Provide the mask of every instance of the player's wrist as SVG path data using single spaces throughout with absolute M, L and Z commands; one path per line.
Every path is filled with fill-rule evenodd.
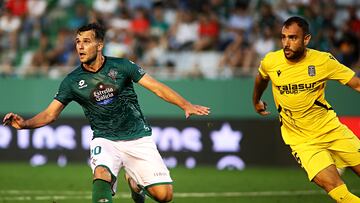
M 191 107 L 193 105 L 191 103 L 185 100 L 178 106 L 181 108 L 185 111 Z
M 28 120 L 25 120 L 19 124 L 20 129 L 28 129 L 29 127 L 28 128 L 29 125 Z
M 257 105 L 257 104 L 261 103 L 262 100 L 260 99 L 253 99 L 253 105 Z

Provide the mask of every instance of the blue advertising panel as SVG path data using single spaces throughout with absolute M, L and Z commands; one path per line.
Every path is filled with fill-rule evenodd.
M 240 170 L 244 168 L 248 165 L 292 165 L 296 163 L 293 159 L 287 146 L 284 145 L 280 135 L 278 121 L 276 120 L 255 120 L 238 119 L 230 120 L 166 119 L 150 119 L 153 132 L 152 136 L 167 166 L 171 168 L 181 165 L 192 169 L 198 165 L 211 165 L 220 169 L 231 168 Z M 86 120 L 79 118 L 63 118 L 50 125 L 41 128 L 30 130 L 16 130 L 6 126 L 0 126 L 0 161 L 26 161 L 35 166 L 45 164 L 49 162 L 56 162 L 60 165 L 64 166 L 73 162 L 87 162 L 89 157 L 89 143 L 92 137 L 92 131 Z

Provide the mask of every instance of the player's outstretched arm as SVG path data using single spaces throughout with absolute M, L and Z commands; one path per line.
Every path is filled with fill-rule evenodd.
M 15 128 L 18 129 L 31 129 L 41 127 L 50 123 L 56 120 L 61 112 L 64 108 L 65 107 L 62 103 L 57 100 L 54 99 L 46 109 L 33 117 L 27 120 L 24 119 L 20 116 L 12 112 L 5 115 L 3 119 L 3 125 L 10 125 Z
M 190 117 L 192 115 L 208 115 L 210 112 L 210 108 L 205 106 L 197 105 L 192 104 L 181 96 L 179 94 L 169 87 L 153 78 L 150 75 L 146 74 L 137 82 L 144 87 L 155 93 L 158 96 L 164 100 L 170 103 L 174 104 L 178 106 L 182 109 L 184 110 L 186 118 Z
M 347 83 L 348 86 L 359 92 L 360 92 L 360 78 L 355 76 Z
M 270 114 L 270 112 L 266 110 L 267 108 L 267 104 L 261 100 L 261 97 L 266 88 L 267 88 L 269 80 L 264 79 L 259 73 L 258 73 L 255 79 L 255 81 L 253 93 L 253 104 L 256 112 L 264 116 Z

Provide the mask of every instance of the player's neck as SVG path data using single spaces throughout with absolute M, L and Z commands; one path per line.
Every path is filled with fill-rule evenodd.
M 83 62 L 83 67 L 88 71 L 93 72 L 97 72 L 102 66 L 105 60 L 105 57 L 102 55 L 100 55 L 100 56 L 96 58 L 93 62 L 88 64 L 84 63 Z

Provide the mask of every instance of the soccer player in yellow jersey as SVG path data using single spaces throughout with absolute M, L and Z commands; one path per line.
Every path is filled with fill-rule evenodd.
M 360 92 L 360 80 L 353 71 L 340 63 L 329 53 L 306 48 L 311 38 L 308 23 L 303 18 L 295 16 L 288 19 L 284 22 L 281 33 L 282 49 L 277 51 L 268 53 L 261 62 L 258 75 L 255 80 L 253 96 L 253 104 L 257 113 L 264 116 L 269 114 L 266 108 L 266 103 L 260 99 L 270 80 L 272 81 L 272 90 L 275 103 L 279 113 L 282 137 L 285 143 L 291 147 L 293 155 L 307 173 L 309 180 L 314 182 L 321 187 L 335 200 L 342 203 L 360 203 L 360 199 L 349 191 L 338 173 L 337 168 L 349 167 L 360 177 L 360 140 L 345 125 L 341 124 L 333 109 L 325 99 L 325 88 L 327 80 L 335 80 Z

